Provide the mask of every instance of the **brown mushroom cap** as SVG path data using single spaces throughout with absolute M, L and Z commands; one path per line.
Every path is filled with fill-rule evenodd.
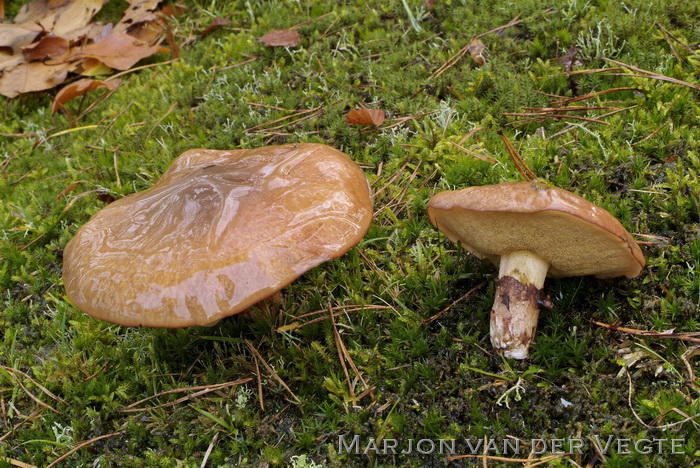
M 198 149 L 188 151 L 179 156 L 153 187 L 114 202 L 96 214 L 78 232 L 65 248 L 63 274 L 67 295 L 76 306 L 94 317 L 123 325 L 171 328 L 210 324 L 241 311 L 273 294 L 316 265 L 342 255 L 362 239 L 373 217 L 370 190 L 365 174 L 346 154 L 322 144 L 299 144 L 230 151 Z
M 451 240 L 458 243 L 478 257 L 488 259 L 498 265 L 501 254 L 517 251 L 527 251 L 535 253 L 550 263 L 548 276 L 556 277 L 594 275 L 598 277 L 635 276 L 639 275 L 645 263 L 642 252 L 627 230 L 606 210 L 568 191 L 554 187 L 547 187 L 537 181 L 471 187 L 461 190 L 438 193 L 428 203 L 427 210 L 431 222 Z

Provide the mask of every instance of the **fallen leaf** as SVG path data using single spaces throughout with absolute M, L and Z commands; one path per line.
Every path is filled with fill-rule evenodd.
M 3 23 L 0 26 L 0 48 L 11 55 L 21 53 L 21 48 L 32 43 L 41 33 L 41 29 L 36 26 L 28 25 L 7 24 Z
M 63 107 L 63 105 L 78 96 L 80 96 L 97 89 L 104 88 L 111 90 L 116 89 L 120 83 L 120 79 L 115 79 L 111 81 L 105 81 L 89 79 L 81 79 L 62 88 L 56 96 L 52 106 L 51 113 L 53 114 Z
M 379 126 L 385 121 L 385 112 L 380 109 L 352 109 L 346 116 L 346 122 L 355 125 L 370 125 Z
M 208 27 L 200 34 L 200 38 L 204 38 L 220 27 L 223 26 L 228 25 L 232 22 L 226 18 L 216 17 L 212 22 L 209 27 Z
M 76 61 L 75 68 L 71 71 L 77 74 L 84 76 L 90 76 L 105 75 L 110 74 L 113 70 L 107 66 L 97 59 L 92 58 L 88 58 L 77 62 Z
M 24 58 L 27 62 L 42 61 L 58 58 L 67 53 L 70 46 L 69 41 L 61 37 L 50 35 L 48 35 L 43 37 L 37 42 L 22 48 L 22 53 Z
M 38 25 L 42 31 L 51 32 L 57 36 L 72 40 L 71 32 L 84 27 L 88 25 L 93 17 L 103 6 L 103 0 L 90 0 L 54 2 L 48 2 L 44 0 L 35 0 L 22 8 L 14 20 L 17 24 L 26 23 L 30 25 Z
M 483 65 L 485 62 L 484 52 L 486 47 L 483 42 L 479 38 L 475 38 L 468 44 L 467 48 L 470 54 L 479 66 Z
M 140 60 L 154 54 L 160 50 L 158 45 L 150 45 L 129 35 L 113 31 L 110 35 L 100 41 L 79 49 L 72 53 L 68 60 L 72 61 L 82 58 L 93 58 L 112 68 L 119 70 L 126 70 L 130 68 Z
M 35 91 L 39 91 L 52 88 L 64 81 L 72 65 L 64 63 L 53 65 L 48 65 L 41 62 L 32 62 L 30 63 L 22 63 L 11 69 L 4 72 L 0 78 L 0 94 L 9 98 L 13 98 L 20 94 Z
M 189 8 L 181 4 L 176 4 L 174 5 L 167 5 L 162 8 L 158 13 L 163 16 L 170 18 L 177 18 L 181 16 L 189 10 Z
M 123 16 L 114 28 L 114 31 L 125 34 L 130 33 L 130 29 L 136 27 L 139 23 L 156 21 L 158 18 L 154 12 L 161 0 L 131 0 L 129 8 L 126 11 Z
M 4 0 L 0 0 L 0 21 L 3 21 L 5 16 Z
M 570 73 L 573 67 L 583 65 L 583 62 L 576 57 L 579 53 L 579 49 L 576 45 L 572 45 L 568 50 L 566 54 L 560 59 L 565 68 L 566 72 Z
M 269 47 L 296 47 L 301 41 L 301 37 L 295 29 L 287 29 L 283 30 L 276 30 L 266 34 L 259 38 L 258 41 Z

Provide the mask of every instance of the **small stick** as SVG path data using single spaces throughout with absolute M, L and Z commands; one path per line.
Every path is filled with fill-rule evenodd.
M 348 352 L 344 347 L 340 338 L 334 318 L 332 308 L 329 312 L 334 334 L 334 339 L 340 363 L 347 382 L 349 391 L 352 398 L 356 400 L 356 397 L 352 383 L 350 379 L 349 375 L 343 354 Z M 330 302 L 329 305 L 330 308 Z
M 630 65 L 624 63 L 619 61 L 607 58 L 603 58 L 603 60 L 607 61 L 631 70 L 640 73 L 642 77 L 648 78 L 652 78 L 657 80 L 664 81 L 689 87 L 697 91 L 700 91 L 700 86 L 696 85 L 664 75 L 656 73 L 646 70 Z
M 169 108 L 167 112 L 158 120 L 149 132 L 146 137 L 144 141 L 144 143 L 148 140 L 153 132 L 168 115 L 174 111 L 177 106 L 177 102 L 174 102 Z
M 498 161 L 494 159 L 484 155 L 482 155 L 476 152 L 465 148 L 458 144 L 448 140 L 451 144 L 457 148 L 465 153 L 491 164 L 495 164 L 499 162 Z
M 634 87 L 618 87 L 591 93 L 584 95 L 573 97 L 563 97 L 558 101 L 554 101 L 550 104 L 554 107 L 561 107 L 570 103 L 575 102 L 586 100 L 600 96 L 615 92 L 622 91 L 632 91 L 638 89 Z
M 670 120 L 655 130 L 650 134 L 644 138 L 632 144 L 633 147 L 643 142 L 652 138 L 656 135 L 662 130 L 670 124 L 673 122 Z
M 201 463 L 200 468 L 205 468 L 206 464 L 211 453 L 218 439 L 219 433 L 220 432 L 216 432 L 210 443 Z
M 257 384 L 259 400 L 259 403 L 262 411 L 265 411 L 263 393 L 262 383 L 260 371 L 258 361 L 256 357 L 254 356 L 255 367 L 256 367 Z
M 462 296 L 453 302 L 448 306 L 439 312 L 428 318 L 421 321 L 425 324 L 428 324 L 436 320 L 443 314 L 448 311 L 457 304 L 471 296 L 477 290 L 484 286 L 489 281 L 484 281 L 471 289 L 466 293 Z
M 606 125 L 610 125 L 610 123 L 597 119 L 578 116 L 567 115 L 550 113 L 544 112 L 539 113 L 502 113 L 501 115 L 507 116 L 522 117 L 549 117 L 555 119 L 567 119 L 580 120 L 588 122 L 597 123 Z
M 514 147 L 503 131 L 499 129 L 498 132 L 504 142 L 508 152 L 516 167 L 518 171 L 523 177 L 527 182 L 538 179 L 534 173 L 525 163 L 519 155 Z
M 191 387 L 181 388 L 168 390 L 145 398 L 138 401 L 127 406 L 126 409 L 119 409 L 116 411 L 125 413 L 130 412 L 129 409 L 130 409 L 152 399 L 171 394 L 191 391 L 195 391 L 211 389 L 216 390 L 227 387 L 250 382 L 252 378 L 246 378 L 224 383 Z
M 123 435 L 127 432 L 125 431 L 120 431 L 118 432 L 104 435 L 78 443 L 73 448 L 57 459 L 53 462 L 46 466 L 46 468 L 53 468 L 59 463 L 67 458 L 82 448 L 90 445 L 96 442 L 107 439 Z
M 661 338 L 674 339 L 696 343 L 700 343 L 700 332 L 673 333 L 665 332 L 660 332 L 628 328 L 611 325 L 600 322 L 594 320 L 593 323 L 598 326 L 611 330 L 638 336 L 658 337 Z
M 251 351 L 260 361 L 266 369 L 272 376 L 292 397 L 297 403 L 302 403 L 299 399 L 273 369 L 269 365 L 260 354 L 256 348 L 247 340 L 245 340 L 246 344 Z
M 467 458 L 479 458 L 486 462 L 486 460 L 514 463 L 523 463 L 538 462 L 529 466 L 537 466 L 558 459 L 573 455 L 570 453 L 563 453 L 551 455 L 538 459 L 510 458 L 498 456 L 489 456 L 484 454 L 478 455 L 474 454 L 458 455 L 445 458 L 446 461 L 452 461 Z

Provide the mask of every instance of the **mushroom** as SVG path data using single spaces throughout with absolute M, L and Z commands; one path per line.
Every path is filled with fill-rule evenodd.
M 543 292 L 545 276 L 558 277 L 593 275 L 600 278 L 621 276 L 634 277 L 639 275 L 645 263 L 642 252 L 627 230 L 609 212 L 570 192 L 535 181 L 471 187 L 462 190 L 440 192 L 426 205 L 430 221 L 452 241 L 457 242 L 477 257 L 487 259 L 500 267 L 490 322 L 491 344 L 508 358 L 527 359 L 529 346 L 535 334 L 540 307 L 552 308 L 551 302 Z
M 372 219 L 372 204 L 369 185 L 363 172 L 346 154 L 322 144 L 298 144 L 229 151 L 194 149 L 181 154 L 153 187 L 114 202 L 97 213 L 81 228 L 65 248 L 63 276 L 67 297 L 80 309 L 94 317 L 122 325 L 172 328 L 213 324 L 225 317 L 236 314 L 269 297 L 318 264 L 343 255 L 363 237 Z

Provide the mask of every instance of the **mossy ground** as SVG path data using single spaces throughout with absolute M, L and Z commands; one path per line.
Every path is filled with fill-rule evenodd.
M 55 90 L 2 101 L 1 133 L 36 133 L 38 137 L 0 138 L 0 286 L 2 293 L 0 365 L 0 456 L 43 466 L 70 450 L 76 442 L 125 431 L 73 453 L 63 466 L 199 466 L 214 438 L 208 466 L 309 465 L 444 466 L 443 455 L 352 455 L 337 453 L 340 433 L 378 439 L 576 438 L 599 437 L 684 439 L 681 456 L 666 449 L 654 454 L 607 453 L 607 466 L 689 466 L 700 457 L 700 421 L 681 421 L 700 412 L 699 365 L 687 342 L 609 332 L 591 320 L 650 330 L 698 331 L 700 299 L 699 180 L 700 94 L 686 86 L 628 75 L 581 74 L 568 77 L 560 60 L 573 45 L 580 45 L 581 69 L 607 67 L 604 56 L 698 85 L 700 58 L 673 40 L 676 58 L 656 23 L 696 50 L 700 41 L 700 5 L 678 0 L 559 2 L 555 8 L 545 1 L 494 2 L 438 1 L 429 10 L 418 2 L 232 2 L 186 1 L 191 10 L 172 25 L 182 47 L 180 61 L 127 74 L 120 89 L 75 123 L 48 112 Z M 322 142 L 341 149 L 361 163 L 376 192 L 377 215 L 363 242 L 342 258 L 317 267 L 285 290 L 279 318 L 248 321 L 233 316 L 212 328 L 172 330 L 122 328 L 90 318 L 68 303 L 61 282 L 62 249 L 80 226 L 109 201 L 151 186 L 179 153 L 193 147 L 233 149 L 289 142 Z M 635 279 L 568 278 L 546 283 L 556 308 L 542 315 L 529 362 L 507 362 L 492 353 L 487 338 L 495 268 L 459 250 L 429 224 L 424 207 L 431 195 L 443 189 L 521 180 L 497 135 L 502 127 L 537 176 L 606 207 L 632 232 L 659 237 L 641 237 L 648 267 Z M 578 104 L 634 108 L 603 119 L 611 125 L 551 120 L 516 125 L 502 113 L 550 105 L 550 94 L 571 96 L 620 87 L 633 87 Z M 373 392 L 356 402 L 350 397 L 329 319 L 279 334 L 301 314 L 326 308 L 361 303 L 389 307 L 354 312 L 335 318 L 344 345 Z M 251 383 L 199 396 L 171 406 L 137 413 L 118 412 L 135 401 L 168 390 L 226 382 L 253 376 Z M 344 123 L 344 113 L 359 105 L 384 108 L 391 118 L 431 113 L 386 130 L 362 130 Z M 467 55 L 438 78 L 429 77 L 475 35 L 506 23 L 518 15 L 522 23 L 482 38 L 488 49 L 487 63 L 480 67 Z M 273 29 L 284 28 L 331 13 L 300 27 L 303 42 L 296 48 L 266 48 L 255 39 Z M 261 367 L 265 411 L 259 408 L 255 361 L 244 340 L 253 344 L 300 400 L 299 404 Z M 319 115 L 269 131 L 246 130 L 293 112 L 318 107 Z M 569 467 L 603 462 L 589 443 L 583 453 L 551 462 Z M 499 160 L 493 165 L 458 150 L 451 143 L 480 127 L 462 146 Z M 200 40 L 197 36 L 215 16 L 229 17 L 233 23 Z M 422 322 L 485 280 L 487 284 L 427 325 Z M 55 401 L 13 368 L 24 372 L 64 401 Z M 101 16 L 115 20 L 125 3 L 114 2 Z M 165 395 L 142 406 L 170 403 L 188 392 Z M 88 97 L 83 108 L 106 95 L 99 90 Z M 365 390 L 349 369 L 356 395 Z M 39 405 L 28 393 L 51 405 L 56 413 Z M 571 132 L 548 138 L 572 123 Z M 164 53 L 144 63 L 168 60 Z M 579 114 L 593 118 L 605 110 Z M 67 105 L 76 115 L 79 101 Z M 8 16 L 19 7 L 10 1 Z

